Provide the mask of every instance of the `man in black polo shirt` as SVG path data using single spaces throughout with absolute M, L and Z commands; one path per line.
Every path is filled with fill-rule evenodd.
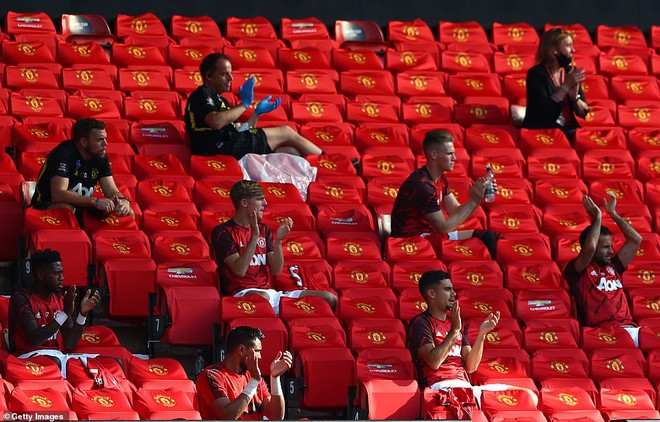
M 130 200 L 122 195 L 116 185 L 113 178 L 110 164 L 106 154 L 107 136 L 104 122 L 89 117 L 76 122 L 73 127 L 73 139 L 62 142 L 50 152 L 39 174 L 35 191 L 30 205 L 41 210 L 66 207 L 75 213 L 77 209 L 82 207 L 91 208 L 104 212 L 110 212 L 115 211 L 118 216 L 130 215 L 135 217 L 130 205 Z M 97 182 L 99 182 L 105 198 L 95 198 L 93 195 Z
M 445 173 L 453 170 L 456 159 L 453 136 L 447 130 L 437 130 L 426 133 L 423 145 L 426 164 L 412 173 L 401 186 L 393 207 L 391 218 L 391 233 L 392 237 L 429 236 L 434 247 L 439 248 L 439 242 L 443 237 L 455 240 L 477 237 L 486 245 L 493 259 L 495 258 L 496 244 L 499 235 L 488 230 L 456 230 L 456 228 L 469 218 L 484 199 L 487 182 L 484 177 L 478 178 L 470 188 L 468 202 L 460 204 L 450 190 Z
M 215 52 L 205 57 L 200 66 L 200 72 L 204 83 L 189 95 L 184 117 L 190 140 L 192 154 L 208 156 L 219 154 L 231 155 L 238 159 L 249 153 L 264 154 L 279 152 L 300 156 L 321 154 L 322 150 L 288 126 L 262 128 L 255 128 L 260 115 L 272 111 L 280 105 L 280 99 L 270 102 L 270 96 L 258 103 L 253 114 L 246 123 L 246 131 L 236 123 L 239 118 L 250 106 L 253 100 L 254 78 L 249 78 L 239 90 L 240 102 L 233 108 L 220 94 L 230 91 L 233 79 L 231 62 L 228 56 Z

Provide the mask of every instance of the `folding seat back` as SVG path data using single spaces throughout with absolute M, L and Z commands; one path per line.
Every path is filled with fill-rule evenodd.
M 242 39 L 240 38 L 276 39 L 277 35 L 271 23 L 265 18 L 257 15 L 256 17 L 244 19 L 233 17 L 228 17 L 226 21 L 226 37 L 231 40 Z
M 536 410 L 536 402 L 538 399 L 527 391 L 523 390 L 513 390 L 495 391 L 489 391 L 487 390 L 482 392 L 481 402 L 482 410 L 487 414 L 491 414 L 503 411 L 505 415 L 508 412 L 532 412 Z
M 46 69 L 40 69 L 35 67 L 13 66 L 7 66 L 4 70 L 4 86 L 13 90 L 20 90 L 25 88 L 48 89 L 59 89 L 58 82 L 54 74 Z
M 334 314 L 328 303 L 323 298 L 316 296 L 307 296 L 299 298 L 282 298 L 280 302 L 280 316 L 283 320 L 288 321 L 300 318 L 333 318 Z
M 31 12 L 25 13 L 8 11 L 5 18 L 5 31 L 9 34 L 32 33 L 55 34 L 56 30 L 53 22 L 46 12 Z
M 137 91 L 141 90 L 156 91 L 166 91 L 170 90 L 170 76 L 171 68 L 169 73 L 159 65 L 149 69 L 143 65 L 138 68 L 134 67 L 119 69 L 118 87 L 124 91 Z
M 589 374 L 589 360 L 583 351 L 579 349 L 548 349 L 536 349 L 531 360 L 532 374 L 535 379 L 543 383 L 547 380 L 556 380 L 563 379 L 576 380 L 582 378 L 588 378 Z M 550 381 L 547 383 L 560 387 L 557 382 L 552 383 Z
M 23 119 L 29 116 L 40 117 L 54 117 L 56 118 L 63 117 L 62 109 L 57 100 L 51 97 L 38 95 L 23 95 L 16 93 L 12 93 L 9 102 L 11 113 L 15 116 L 21 117 Z
M 659 287 L 660 279 L 660 263 L 656 262 L 641 262 L 639 263 L 631 263 L 626 271 L 623 275 L 622 281 L 626 288 L 626 289 L 649 288 L 655 288 Z
M 621 126 L 626 127 L 657 127 L 660 120 L 660 107 L 656 105 L 641 106 L 639 105 L 618 105 L 618 121 Z
M 167 33 L 165 27 L 159 18 L 155 14 L 148 12 L 143 14 L 134 16 L 122 14 L 118 14 L 115 21 L 115 35 L 119 38 L 125 38 L 131 36 L 143 36 L 166 37 Z
M 617 149 L 626 149 L 626 136 L 624 130 L 621 128 L 610 128 L 612 129 L 599 128 L 593 127 L 595 128 L 580 128 L 576 130 L 575 139 L 575 148 L 580 154 L 592 148 Z
M 383 64 L 376 53 L 376 52 L 369 50 L 363 50 L 355 51 L 343 49 L 335 49 L 332 53 L 332 67 L 341 72 L 348 71 L 378 71 L 383 69 Z
M 133 408 L 139 415 L 141 419 L 177 419 L 175 418 L 200 420 L 201 417 L 198 411 L 194 410 L 193 404 L 191 399 L 185 392 L 178 389 L 169 388 L 167 389 L 139 389 L 134 395 L 133 404 Z
M 319 69 L 326 69 L 330 68 L 329 60 L 321 50 L 313 48 L 299 49 L 280 48 L 278 51 L 277 67 L 283 70 Z
M 502 75 L 526 73 L 534 64 L 534 54 L 525 54 L 503 53 L 495 52 L 493 56 L 493 61 L 494 63 L 493 70 L 497 73 Z
M 600 399 L 600 407 L 604 410 L 654 410 L 654 406 L 650 397 L 641 389 L 622 389 L 601 387 L 599 399 Z
M 548 320 L 541 326 L 527 326 L 524 330 L 524 336 L 525 350 L 532 351 L 539 349 L 551 349 L 555 348 L 562 349 L 577 349 L 578 345 L 577 340 L 569 327 L 561 324 L 562 320 L 555 323 Z
M 295 94 L 304 94 L 308 93 L 313 94 L 337 94 L 335 83 L 330 75 L 325 72 L 319 72 L 313 69 L 311 70 L 291 70 L 286 73 L 287 88 L 287 92 Z
M 401 72 L 396 75 L 397 81 L 396 86 L 397 94 L 402 97 L 407 98 L 418 95 L 431 96 L 441 96 L 445 95 L 443 74 L 439 72 L 431 72 L 411 71 L 409 72 Z
M 529 365 L 529 357 L 526 363 L 520 360 L 518 356 L 501 356 L 497 357 L 485 356 L 483 357 L 479 366 L 475 372 L 471 374 L 472 383 L 481 384 L 488 380 L 494 380 L 500 378 L 513 378 L 528 377 L 528 369 L 525 367 Z M 504 351 L 500 349 L 492 349 L 499 354 L 503 354 Z M 520 349 L 511 349 L 515 351 L 518 350 L 527 356 L 526 352 Z
M 370 21 L 361 21 L 355 20 L 349 21 L 337 20 L 334 27 L 335 31 L 335 39 L 340 48 L 353 49 L 369 48 L 378 51 L 384 50 L 386 46 L 385 40 L 382 31 L 376 22 Z
M 325 260 L 321 259 L 308 260 L 304 259 L 298 259 L 291 257 L 287 257 L 283 270 L 275 279 L 273 283 L 276 290 L 287 291 L 302 289 L 321 290 L 330 290 L 331 278 L 331 268 Z
M 373 350 L 378 348 L 395 349 L 405 349 L 405 328 L 400 320 L 370 318 L 360 318 L 350 321 L 348 329 L 348 344 L 351 349 L 355 351 L 366 350 Z
M 493 43 L 496 45 L 503 45 L 515 43 L 532 44 L 538 44 L 539 40 L 539 37 L 536 31 L 530 24 L 526 23 L 502 24 L 503 23 L 493 22 L 492 33 Z
M 455 43 L 484 44 L 488 44 L 488 39 L 482 26 L 477 21 L 461 22 L 457 22 L 441 21 L 438 28 L 439 32 L 439 41 L 446 44 Z
M 462 240 L 452 241 L 444 238 L 441 242 L 440 249 L 441 253 L 435 250 L 444 262 L 449 263 L 455 261 L 462 261 L 466 260 L 483 261 L 489 260 L 490 256 L 488 251 L 484 244 L 478 239 L 472 238 Z
M 232 58 L 232 67 L 239 69 L 269 69 L 275 67 L 275 61 L 268 50 L 263 47 L 238 47 L 226 46 L 223 50 L 223 52 Z
M 82 69 L 64 68 L 62 71 L 62 88 L 70 90 L 114 90 L 114 83 L 110 75 L 101 69 Z
M 440 67 L 442 71 L 452 74 L 455 74 L 461 72 L 484 73 L 489 73 L 491 69 L 488 57 L 483 54 L 473 52 L 459 51 L 442 51 L 440 59 Z
M 69 407 L 67 401 L 67 397 L 58 391 L 52 388 L 46 388 L 27 390 L 18 387 L 13 390 L 9 399 L 10 408 L 15 412 L 41 412 L 45 411 L 52 412 L 62 412 L 63 417 L 70 420 L 77 419 L 76 415 Z
M 325 318 L 300 318 L 289 321 L 289 345 L 291 350 L 299 352 L 304 350 L 311 349 L 328 348 L 331 350 L 337 348 L 342 348 L 346 346 L 346 336 L 337 319 L 327 317 Z
M 347 397 L 344 393 L 350 385 L 355 385 L 355 360 L 348 348 L 324 348 L 322 349 L 311 349 L 301 350 L 297 355 L 294 362 L 294 373 L 303 380 L 305 386 L 301 403 L 302 407 L 312 409 L 325 409 L 347 406 Z
M 564 388 L 542 388 L 539 409 L 549 413 L 565 411 L 590 410 L 596 410 L 595 405 L 588 393 L 581 388 L 577 387 L 566 387 Z
M 109 259 L 134 258 L 151 258 L 151 249 L 149 241 L 144 232 L 137 230 L 98 230 L 93 234 L 94 254 L 95 260 L 100 263 Z
M 553 239 L 564 237 L 568 234 L 573 235 L 579 235 L 591 222 L 587 215 L 585 216 L 583 210 L 576 204 L 556 205 L 552 204 L 545 207 L 545 213 L 543 219 L 543 232 Z
M 221 316 L 223 321 L 228 322 L 238 318 L 248 317 L 251 318 L 269 318 L 276 317 L 272 307 L 268 301 L 262 297 L 257 295 L 251 295 L 244 297 L 222 296 Z
M 387 238 L 385 248 L 385 258 L 387 262 L 392 263 L 411 260 L 432 260 L 437 258 L 436 254 L 431 243 L 427 239 L 417 236 L 405 238 Z
M 153 255 L 155 260 L 160 263 L 167 261 L 180 260 L 189 260 L 210 259 L 210 253 L 208 244 L 199 231 L 194 230 L 186 231 L 181 230 L 171 231 L 158 231 L 152 234 L 153 250 Z
M 333 268 L 333 288 L 340 291 L 348 289 L 364 287 L 389 287 L 390 275 L 390 268 L 388 264 L 381 260 L 359 262 L 353 261 L 339 261 Z
M 132 121 L 149 120 L 174 120 L 178 118 L 178 113 L 169 101 L 159 98 L 143 98 L 127 97 L 124 101 L 124 112 L 127 119 Z
M 564 287 L 559 267 L 552 261 L 539 261 L 537 262 L 524 262 L 518 263 L 514 262 L 504 266 L 504 271 L 507 288 L 514 292 L 530 289 L 555 289 Z
M 384 71 L 359 71 L 349 70 L 341 73 L 340 82 L 341 92 L 347 95 L 372 95 L 376 93 L 380 95 L 395 95 L 394 80 L 391 73 Z
M 71 409 L 82 419 L 92 419 L 96 418 L 103 419 L 108 419 L 115 418 L 129 420 L 138 420 L 139 416 L 136 412 L 132 410 L 129 400 L 123 393 L 115 389 L 109 388 L 104 389 L 87 391 L 78 389 L 74 390 L 72 398 Z
M 386 54 L 386 68 L 394 72 L 417 71 L 433 71 L 437 70 L 436 60 L 434 58 L 432 54 L 421 51 L 413 51 L 409 50 L 403 51 L 398 51 L 391 49 L 387 49 Z
M 450 75 L 448 79 L 447 90 L 448 94 L 458 100 L 462 99 L 469 96 L 479 96 L 498 97 L 502 95 L 500 82 L 498 76 L 494 74 L 466 73 L 460 73 L 455 75 Z
M 305 123 L 319 122 L 320 123 L 341 123 L 343 120 L 341 112 L 338 106 L 334 103 L 321 101 L 294 101 L 292 105 L 292 112 L 291 114 L 294 121 Z
M 45 380 L 56 381 L 62 379 L 62 375 L 56 362 L 52 359 L 46 356 L 36 356 L 29 358 L 21 359 L 9 354 L 4 363 L 6 372 L 5 379 L 15 385 L 17 385 L 24 381 L 30 381 Z
M 611 27 L 604 25 L 598 25 L 596 32 L 596 43 L 600 48 L 609 47 L 620 47 L 643 48 L 647 48 L 647 43 L 643 33 L 640 29 L 634 26 Z
M 503 288 L 503 277 L 502 272 L 496 262 L 488 260 L 480 262 L 476 261 L 453 261 L 449 266 L 449 273 L 455 289 L 460 290 L 464 289 L 487 288 Z
M 507 263 L 515 261 L 529 261 L 550 260 L 550 246 L 547 237 L 540 235 L 536 235 L 532 237 L 522 238 L 518 235 L 511 233 L 505 239 L 501 239 L 498 243 L 497 258 L 498 262 Z M 519 236 L 515 240 L 514 236 Z
M 103 272 L 105 275 L 105 282 L 111 295 L 111 299 L 109 305 L 109 314 L 117 316 L 147 316 L 148 312 L 148 308 L 147 304 L 148 294 L 155 291 L 156 265 L 154 261 L 148 257 L 144 259 L 110 259 L 105 261 L 103 265 Z M 126 277 L 129 272 L 132 277 Z M 131 294 L 127 293 L 130 288 Z
M 374 232 L 375 230 L 373 219 L 370 212 L 365 205 L 360 204 L 356 205 L 342 204 L 326 204 L 317 206 L 317 224 L 319 232 L 325 236 L 329 236 L 334 232 Z
M 520 151 L 516 148 L 504 149 L 506 148 L 486 148 L 475 151 L 473 154 L 470 170 L 473 177 L 482 177 L 485 173 L 486 165 L 489 164 L 495 177 L 499 179 L 502 178 L 518 178 L 522 177 L 525 160 Z
M 561 289 L 552 290 L 548 289 L 542 290 L 527 290 L 519 291 L 516 297 L 516 315 L 523 320 L 536 319 L 547 319 L 570 318 L 571 314 L 571 306 L 570 299 L 565 290 Z
M 186 188 L 179 183 L 173 181 L 153 179 L 138 182 L 137 193 L 136 197 L 139 203 L 144 207 L 148 207 L 154 204 L 161 203 L 175 203 L 190 202 L 190 196 Z
M 322 259 L 325 255 L 325 250 L 324 245 L 317 232 L 295 232 L 290 234 L 283 242 L 283 252 L 285 261 L 293 259 L 308 259 L 315 260 Z
M 88 270 L 87 268 L 91 261 L 91 254 L 92 246 L 88 236 L 83 230 L 39 230 L 32 234 L 31 239 L 31 247 L 33 250 L 54 249 L 60 251 L 63 265 L 67 267 L 67 276 L 64 282 L 66 286 L 74 285 L 79 286 L 86 286 Z
M 522 335 L 519 325 L 516 320 L 511 318 L 501 318 L 496 327 L 485 336 L 484 346 L 489 350 L 493 348 L 501 349 L 521 349 Z M 466 322 L 468 330 L 468 339 L 475 339 L 478 334 L 479 328 L 483 321 L 478 319 L 472 319 Z
M 510 204 L 505 205 L 495 205 L 490 207 L 489 212 L 489 228 L 499 233 L 505 233 L 509 232 L 516 233 L 538 233 L 540 228 L 541 212 L 537 207 L 524 204 Z
M 660 90 L 658 86 L 656 78 L 649 76 L 615 76 L 611 78 L 611 92 L 614 99 L 621 103 L 628 100 L 660 101 Z
M 393 306 L 396 299 L 392 291 L 387 288 L 358 288 L 344 291 L 344 295 L 340 298 L 338 310 L 339 317 L 347 324 L 356 319 L 369 318 L 373 318 L 394 319 L 395 317 Z M 386 292 L 389 291 L 389 295 L 385 295 L 385 297 L 377 296 L 382 292 Z M 350 293 L 360 294 L 354 297 L 347 295 Z
M 598 382 L 602 379 L 616 377 L 644 377 L 646 373 L 646 368 L 647 364 L 641 350 L 637 349 L 625 349 L 607 348 L 605 349 L 596 349 L 590 352 L 590 363 L 591 377 Z
M 220 41 L 221 45 L 224 42 L 217 24 L 213 19 L 208 16 L 202 16 L 192 17 L 177 15 L 173 15 L 171 21 L 170 32 L 173 38 L 179 40 L 181 45 L 214 45 L 209 43 Z
M 326 183 L 318 182 L 311 182 L 308 189 L 308 203 L 311 204 L 334 203 L 363 203 L 363 194 L 355 187 L 342 181 L 340 182 L 330 182 Z
M 645 318 L 657 318 L 660 313 L 660 289 L 656 288 L 644 288 L 640 289 L 636 289 L 630 292 L 630 303 L 633 315 L 636 321 L 641 321 Z
M 634 162 L 631 155 L 628 151 L 615 150 L 611 149 L 603 149 L 601 150 L 594 150 L 586 151 L 583 156 L 582 167 L 582 173 L 584 181 L 592 181 L 598 179 L 634 179 Z
M 329 33 L 324 23 L 317 18 L 312 17 L 298 19 L 282 18 L 280 22 L 281 39 L 287 40 L 310 39 L 329 39 L 330 37 Z
M 578 179 L 540 179 L 536 181 L 536 188 L 534 193 L 534 197 L 536 205 L 543 208 L 551 204 L 580 204 L 583 195 L 587 194 L 588 190 L 584 182 Z

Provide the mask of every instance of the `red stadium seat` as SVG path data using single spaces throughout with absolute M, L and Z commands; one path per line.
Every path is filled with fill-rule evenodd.
M 340 48 L 351 50 L 369 49 L 376 51 L 384 51 L 387 45 L 382 32 L 377 23 L 372 21 L 365 21 L 353 20 L 349 21 L 343 20 L 337 20 L 335 23 L 335 39 Z
M 540 228 L 541 218 L 542 214 L 540 210 L 533 205 L 521 204 L 502 204 L 504 205 L 495 204 L 490 207 L 488 215 L 489 223 L 488 225 L 489 229 L 499 233 L 538 233 Z
M 461 22 L 457 22 L 441 21 L 438 28 L 439 32 L 439 41 L 446 44 L 451 43 L 487 44 L 488 40 L 485 32 L 482 26 L 477 21 Z
M 317 318 L 333 318 L 334 314 L 328 303 L 323 298 L 316 296 L 307 296 L 300 298 L 289 298 L 283 297 L 280 302 L 280 317 L 285 321 L 289 321 L 300 318 L 308 318 L 312 319 Z
M 107 419 L 139 420 L 139 415 L 132 409 L 128 398 L 121 392 L 115 389 L 109 388 L 98 390 L 91 390 L 87 391 L 78 389 L 74 390 L 71 406 L 72 411 L 77 413 L 78 417 L 84 420 Z
M 351 349 L 358 352 L 365 350 L 388 349 L 405 349 L 405 329 L 402 322 L 399 320 L 375 318 L 363 318 L 353 319 L 348 325 L 348 344 Z
M 582 167 L 582 176 L 585 181 L 591 181 L 604 178 L 632 179 L 634 174 L 634 162 L 629 152 L 618 150 L 594 150 L 586 151 L 583 156 Z
M 193 403 L 189 396 L 184 392 L 178 389 L 157 389 L 140 389 L 134 394 L 133 403 L 133 408 L 139 415 L 141 419 L 164 419 L 168 420 L 181 418 L 182 419 L 201 420 L 201 417 L 198 411 L 194 410 Z
M 539 40 L 539 37 L 534 27 L 529 24 L 524 22 L 511 24 L 504 24 L 493 21 L 492 34 L 493 43 L 498 46 L 512 44 L 538 44 Z
M 389 287 L 390 283 L 390 266 L 385 262 L 381 260 L 376 260 L 372 261 L 339 261 L 333 268 L 333 288 L 342 291 L 348 289 L 364 287 Z
M 598 25 L 596 33 L 596 44 L 600 47 L 620 47 L 643 48 L 648 47 L 643 33 L 639 28 L 632 26 L 611 27 L 604 25 Z
M 146 316 L 148 312 L 147 299 L 148 293 L 155 292 L 156 265 L 152 259 L 149 258 L 145 259 L 111 259 L 104 262 L 103 267 L 103 271 L 105 275 L 105 282 L 110 293 L 109 310 L 109 315 L 120 316 Z M 130 273 L 130 277 L 126 276 Z
M 614 377 L 644 377 L 646 372 L 646 361 L 641 351 L 637 349 L 611 349 L 597 349 L 590 352 L 590 361 L 591 377 L 598 382 L 603 379 Z
M 567 292 L 563 289 L 557 289 L 553 290 L 549 289 L 524 290 L 520 291 L 516 294 L 516 314 L 518 318 L 525 321 L 535 319 L 545 319 L 545 320 L 571 318 L 571 302 Z M 576 341 L 578 337 L 576 334 Z
M 531 362 L 532 368 L 532 374 L 535 379 L 543 384 L 547 380 L 549 385 L 556 387 L 560 387 L 558 380 L 562 380 L 567 379 L 566 383 L 570 386 L 570 381 L 584 378 L 588 379 L 589 373 L 589 360 L 582 350 L 573 348 L 567 349 L 547 348 L 549 349 L 536 349 L 533 353 Z M 594 382 L 589 379 L 590 384 Z M 591 391 L 595 392 L 595 388 Z
M 449 76 L 447 86 L 447 93 L 457 100 L 461 100 L 466 97 L 471 96 L 476 96 L 499 97 L 502 95 L 501 87 L 499 79 L 496 74 L 478 73 L 460 73 L 458 74 Z
M 329 33 L 325 25 L 318 18 L 310 17 L 309 18 L 297 19 L 282 18 L 280 22 L 281 39 L 286 40 L 311 39 L 330 39 Z
M 194 46 L 203 46 L 216 45 L 219 47 L 228 44 L 222 37 L 219 29 L 215 21 L 208 16 L 201 16 L 191 17 L 174 14 L 171 19 L 170 32 L 173 38 L 177 39 L 181 45 Z
M 618 105 L 618 123 L 625 128 L 630 127 L 655 128 L 659 126 L 660 122 L 660 106 L 653 104 L 654 105 L 649 104 L 648 106 L 644 105 Z
M 332 67 L 339 71 L 375 71 L 382 70 L 384 67 L 375 51 L 367 50 L 354 51 L 342 49 L 334 49 L 332 53 Z
M 228 17 L 226 23 L 226 35 L 228 39 L 232 40 L 244 38 L 273 39 L 277 38 L 277 35 L 271 23 L 266 18 L 259 16 L 257 16 L 252 18 L 244 19 L 233 17 Z

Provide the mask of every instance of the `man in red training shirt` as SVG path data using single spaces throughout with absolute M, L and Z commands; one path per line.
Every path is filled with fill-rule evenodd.
M 282 271 L 284 258 L 283 259 L 282 241 L 289 234 L 294 222 L 289 218 L 285 219 L 278 228 L 274 238 L 268 226 L 260 222 L 264 209 L 267 204 L 262 187 L 257 182 L 244 180 L 234 184 L 229 193 L 235 209 L 234 217 L 223 224 L 214 228 L 212 235 L 212 242 L 218 267 L 221 268 L 221 289 L 236 297 L 251 295 L 258 295 L 268 300 L 277 314 L 279 314 L 279 304 L 281 297 L 291 297 L 318 296 L 324 298 L 334 310 L 338 299 L 332 292 L 313 290 L 294 290 L 280 293 L 272 288 L 272 276 L 276 276 Z
M 448 273 L 438 270 L 424 272 L 419 281 L 419 290 L 428 306 L 427 310 L 414 317 L 409 324 L 408 337 L 408 346 L 418 372 L 418 378 L 421 387 L 429 387 L 435 390 L 446 388 L 471 388 L 467 374 L 475 371 L 481 361 L 485 336 L 494 329 L 500 319 L 500 312 L 490 313 L 481 325 L 472 347 L 469 342 L 466 329 L 462 325 L 459 302 Z
M 203 419 L 238 420 L 283 420 L 285 412 L 284 398 L 279 377 L 292 367 L 292 356 L 288 351 L 280 352 L 270 366 L 270 393 L 263 379 L 258 365 L 261 358 L 262 342 L 265 336 L 258 328 L 238 326 L 229 333 L 226 341 L 227 353 L 225 359 L 204 369 L 198 377 L 196 383 L 201 405 L 200 411 Z
M 74 311 L 75 307 L 76 289 L 73 285 L 63 290 L 63 268 L 59 251 L 47 249 L 32 254 L 31 263 L 34 279 L 34 287 L 21 289 L 12 295 L 9 306 L 9 347 L 12 353 L 20 355 L 39 349 L 49 349 L 58 350 L 59 346 L 57 341 L 58 333 L 62 334 L 64 346 L 68 349 L 74 347 L 81 337 L 87 314 L 96 306 L 100 299 L 99 292 L 91 293 L 91 289 L 87 291 L 80 304 L 78 312 Z
M 588 195 L 583 197 L 583 204 L 587 213 L 592 220 L 592 224 L 583 230 L 579 238 L 581 249 L 577 257 L 566 264 L 563 274 L 569 285 L 577 304 L 579 318 L 582 325 L 594 327 L 602 327 L 618 325 L 627 329 L 636 343 L 638 327 L 634 326 L 633 319 L 620 277 L 636 254 L 642 239 L 632 226 L 617 214 L 616 209 L 617 201 L 615 196 L 609 192 L 611 198 L 608 203 L 604 198 L 604 208 L 621 230 L 626 241 L 615 255 L 612 248 L 613 242 L 611 230 L 601 224 L 602 216 L 601 210 Z

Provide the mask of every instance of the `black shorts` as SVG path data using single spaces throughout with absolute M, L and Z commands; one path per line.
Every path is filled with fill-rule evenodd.
M 248 153 L 261 154 L 268 154 L 273 152 L 268 143 L 266 135 L 263 129 L 258 128 L 254 128 L 242 132 L 238 132 L 238 135 L 235 141 L 231 155 L 237 159 L 241 158 Z

